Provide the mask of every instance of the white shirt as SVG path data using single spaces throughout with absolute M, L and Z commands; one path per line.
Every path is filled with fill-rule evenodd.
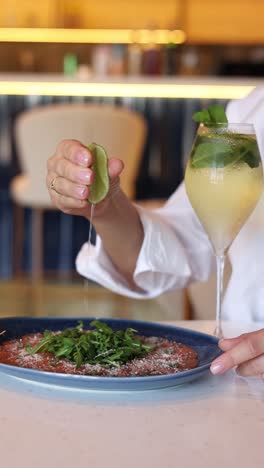
M 191 206 L 186 193 L 183 182 L 162 208 L 151 211 L 138 207 L 144 230 L 144 241 L 139 255 L 134 273 L 134 281 L 144 291 L 141 293 L 131 290 L 125 279 L 115 268 L 111 260 L 104 251 L 100 237 L 97 236 L 96 246 L 90 246 L 89 251 L 87 243 L 83 245 L 76 259 L 76 268 L 80 274 L 120 294 L 135 298 L 147 299 L 155 297 L 167 291 L 187 286 L 190 282 L 207 280 L 216 265 L 215 259 L 211 245 L 198 219 Z M 250 321 L 264 320 L 264 196 L 238 235 L 229 250 L 229 256 L 232 268 L 232 273 L 223 303 L 223 318 Z M 257 88 L 247 97 L 239 101 L 233 101 L 228 105 L 227 114 L 230 122 L 243 122 L 254 123 L 261 154 L 264 159 L 264 88 Z

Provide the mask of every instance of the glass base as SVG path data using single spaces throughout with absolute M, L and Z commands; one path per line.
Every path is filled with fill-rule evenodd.
M 214 332 L 214 335 L 220 339 L 224 338 L 223 331 L 221 325 L 216 325 Z

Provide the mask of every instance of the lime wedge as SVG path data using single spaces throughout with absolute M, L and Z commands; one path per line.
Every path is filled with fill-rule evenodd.
M 94 181 L 91 186 L 88 201 L 93 204 L 96 204 L 102 201 L 106 196 L 109 190 L 108 162 L 108 158 L 107 153 L 104 148 L 100 144 L 93 143 L 88 146 L 88 150 L 93 154 L 93 162 L 91 167 L 94 172 L 95 177 Z

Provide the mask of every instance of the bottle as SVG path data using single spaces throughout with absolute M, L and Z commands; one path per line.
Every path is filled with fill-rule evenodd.
M 162 70 L 161 48 L 159 45 L 155 44 L 149 44 L 144 47 L 143 58 L 143 74 L 148 75 L 160 75 Z
M 111 50 L 109 61 L 109 74 L 115 76 L 119 76 L 124 74 L 125 68 L 125 49 L 124 45 L 120 44 L 116 44 L 112 45 Z
M 95 45 L 92 51 L 92 56 L 91 65 L 92 71 L 95 76 L 102 77 L 106 76 L 109 72 L 110 60 L 110 51 L 109 46 L 105 45 Z
M 177 45 L 173 43 L 169 43 L 164 46 L 163 53 L 163 70 L 162 70 L 164 75 L 169 75 L 169 76 L 177 74 L 178 62 Z
M 183 53 L 181 57 L 181 59 L 180 70 L 181 74 L 188 76 L 193 76 L 199 74 L 199 57 L 197 49 L 194 47 L 187 47 Z
M 142 72 L 142 49 L 139 44 L 135 43 L 132 44 L 128 46 L 127 55 L 127 71 L 128 75 L 133 76 L 137 76 L 141 74 Z
M 74 54 L 72 53 L 68 53 L 64 55 L 63 68 L 64 75 L 70 76 L 74 76 L 76 74 L 78 67 L 78 63 L 77 56 Z

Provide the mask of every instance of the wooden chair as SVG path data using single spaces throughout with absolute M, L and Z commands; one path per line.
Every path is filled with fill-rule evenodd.
M 99 143 L 105 147 L 109 155 L 119 157 L 125 161 L 125 169 L 121 177 L 121 185 L 128 197 L 134 198 L 135 181 L 145 142 L 147 130 L 145 120 L 140 114 L 123 107 L 104 104 L 54 104 L 28 110 L 20 114 L 15 123 L 15 140 L 22 173 L 12 180 L 10 188 L 12 197 L 16 205 L 16 215 L 14 249 L 14 271 L 17 276 L 21 268 L 23 239 L 23 209 L 27 207 L 32 209 L 32 278 L 41 278 L 43 274 L 43 211 L 53 209 L 45 183 L 46 175 L 46 165 L 48 157 L 52 155 L 58 143 L 64 139 L 76 139 L 87 145 L 94 141 Z

